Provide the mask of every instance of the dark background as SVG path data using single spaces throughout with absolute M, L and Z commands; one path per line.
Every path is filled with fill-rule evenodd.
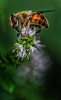
M 61 0 L 0 0 L 0 50 L 2 53 L 3 54 L 7 53 L 12 47 L 15 42 L 17 38 L 16 33 L 15 35 L 15 30 L 10 28 L 8 21 L 8 17 L 9 17 L 11 13 L 15 13 L 24 10 L 30 10 L 34 11 L 49 10 L 56 10 L 55 12 L 47 13 L 43 14 L 47 17 L 48 20 L 50 25 L 48 29 L 44 29 L 40 34 L 41 39 L 42 43 L 43 44 L 47 47 L 45 48 L 49 55 L 53 63 L 51 67 L 50 71 L 46 76 L 45 80 L 46 80 L 44 84 L 41 86 L 36 85 L 32 84 L 29 85 L 28 83 L 22 87 L 18 86 L 13 80 L 13 78 L 12 78 L 15 71 L 14 70 L 16 69 L 10 67 L 10 70 L 9 68 L 6 74 L 5 70 L 2 74 L 0 71 L 0 98 L 1 98 L 0 100 L 61 100 L 60 98 L 61 98 L 61 80 Z M 10 75 L 10 71 L 11 69 L 12 73 Z M 1 71 L 1 67 L 0 69 Z M 5 75 L 2 75 L 3 74 Z

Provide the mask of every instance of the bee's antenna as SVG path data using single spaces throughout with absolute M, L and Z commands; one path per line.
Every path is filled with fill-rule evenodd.
M 44 11 L 38 11 L 38 13 L 44 13 L 56 11 L 57 10 L 48 10 Z

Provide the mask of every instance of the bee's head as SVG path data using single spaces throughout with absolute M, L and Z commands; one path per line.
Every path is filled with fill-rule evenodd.
M 18 18 L 14 15 L 16 14 L 11 14 L 10 18 L 9 16 L 9 21 L 11 28 L 18 27 Z

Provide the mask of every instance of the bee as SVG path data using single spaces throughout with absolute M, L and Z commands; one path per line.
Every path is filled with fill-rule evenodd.
M 35 12 L 29 11 L 23 11 L 16 13 L 11 14 L 9 18 L 9 21 L 11 28 L 15 28 L 17 31 L 18 32 L 20 31 L 18 30 L 22 27 L 27 27 L 25 26 L 31 27 L 35 27 L 40 29 L 41 30 L 43 28 L 48 28 L 49 26 L 49 24 L 47 18 L 41 13 L 45 13 L 54 11 L 56 10 L 48 10 L 46 11 L 39 11 Z

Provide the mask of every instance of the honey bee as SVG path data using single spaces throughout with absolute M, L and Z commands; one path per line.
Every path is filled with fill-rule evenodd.
M 17 31 L 18 32 L 19 32 L 19 28 L 27 26 L 30 27 L 35 27 L 40 28 L 40 30 L 43 28 L 48 28 L 49 26 L 49 24 L 47 18 L 41 13 L 45 13 L 54 11 L 56 10 L 49 10 L 45 11 L 40 11 L 36 12 L 28 11 L 23 11 L 16 13 L 11 14 L 10 18 L 9 16 L 9 21 L 11 28 L 15 28 Z

